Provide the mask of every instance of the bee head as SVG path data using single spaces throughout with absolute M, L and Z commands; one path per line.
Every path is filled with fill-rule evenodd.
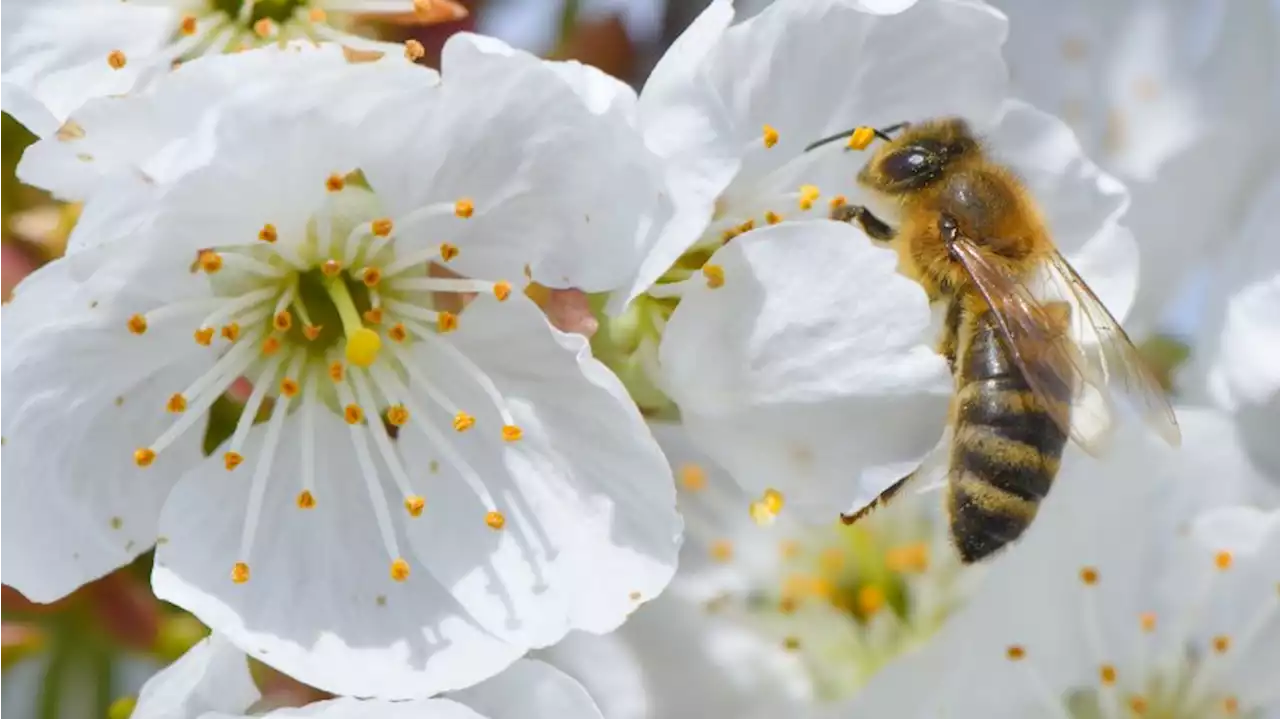
M 978 142 L 965 120 L 958 118 L 945 118 L 908 126 L 901 134 L 880 146 L 858 175 L 859 183 L 872 190 L 891 195 L 896 195 L 924 188 L 942 176 L 951 164 L 978 151 Z

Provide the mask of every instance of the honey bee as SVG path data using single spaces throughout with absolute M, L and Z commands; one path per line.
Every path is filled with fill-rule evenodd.
M 1120 325 L 1057 250 L 1034 198 L 1013 171 L 993 160 L 964 119 L 944 118 L 880 129 L 860 128 L 818 141 L 807 149 L 848 136 L 856 146 L 883 139 L 856 178 L 878 207 L 882 204 L 899 215 L 896 229 L 865 206 L 843 205 L 833 209 L 831 218 L 858 224 L 870 238 L 898 250 L 901 271 L 922 284 L 932 302 L 943 303 L 947 313 L 938 348 L 951 367 L 955 385 L 948 422 L 952 432 L 945 477 L 950 533 L 964 563 L 978 562 L 1019 538 L 1033 520 L 1056 475 L 1068 437 L 1090 453 L 1101 453 L 1112 421 L 1112 395 L 1122 395 L 1136 407 L 1147 424 L 1173 446 L 1181 442 L 1177 421 L 1165 395 Z M 868 507 L 841 518 L 850 523 L 900 491 L 922 469 L 889 487 Z

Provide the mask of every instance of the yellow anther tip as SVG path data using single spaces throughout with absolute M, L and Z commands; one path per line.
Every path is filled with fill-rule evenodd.
M 311 509 L 315 507 L 316 501 L 313 493 L 308 490 L 303 490 L 296 496 L 296 506 L 300 509 Z
M 156 457 L 156 452 L 149 448 L 139 448 L 134 453 L 134 460 L 136 465 L 140 467 L 148 467 L 153 463 Z
M 382 342 L 377 333 L 370 329 L 362 327 L 351 333 L 348 337 L 345 350 L 345 357 L 350 363 L 363 368 L 369 367 L 376 361 L 381 348 Z
M 279 331 L 288 331 L 292 326 L 292 318 L 291 313 L 287 310 L 282 310 L 273 317 L 273 327 Z
M 473 201 L 467 198 L 463 198 L 458 200 L 455 204 L 455 215 L 461 218 L 469 218 L 473 216 L 474 212 L 474 205 Z
M 403 582 L 409 577 L 410 569 L 408 562 L 402 558 L 397 558 L 390 564 L 390 575 L 391 579 L 397 582 Z
M 144 334 L 148 328 L 148 324 L 144 315 L 138 314 L 134 314 L 128 319 L 127 324 L 128 329 L 132 334 L 139 335 Z
M 762 137 L 764 146 L 767 148 L 771 148 L 775 146 L 779 140 L 779 133 L 773 126 L 766 124 L 763 127 Z
M 885 596 L 883 590 L 874 585 L 866 585 L 859 589 L 857 595 L 857 605 L 860 612 L 865 616 L 869 616 L 874 614 L 880 610 L 885 604 Z
M 375 267 L 367 267 L 362 270 L 361 275 L 362 282 L 368 287 L 372 288 L 377 286 L 381 281 L 382 277 L 381 270 Z
M 322 326 L 308 324 L 303 327 L 303 336 L 309 341 L 315 341 L 320 335 L 323 326 Z
M 404 505 L 407 512 L 413 517 L 419 517 L 425 509 L 425 500 L 422 496 L 413 495 L 405 498 Z
M 127 58 L 124 52 L 117 49 L 110 52 L 107 57 L 108 64 L 112 69 L 119 70 L 125 67 L 127 63 Z
M 387 419 L 390 424 L 397 427 L 403 426 L 408 422 L 410 415 L 409 410 L 400 405 L 395 405 L 387 409 Z
M 349 424 L 354 425 L 360 423 L 363 419 L 363 410 L 357 404 L 348 404 L 344 409 L 344 420 Z
M 690 491 L 698 491 L 705 488 L 707 481 L 706 473 L 703 467 L 695 463 L 686 463 L 679 468 L 678 473 L 680 481 L 683 487 Z
M 273 224 L 267 223 L 263 227 L 258 234 L 258 239 L 263 242 L 272 243 L 276 242 L 278 238 L 278 232 L 276 228 Z
M 389 218 L 381 218 L 371 222 L 371 230 L 374 235 L 381 237 L 385 237 L 390 235 L 393 229 L 394 225 L 393 221 Z
M 457 246 L 449 243 L 441 243 L 439 251 L 442 261 L 448 262 L 457 256 L 460 250 Z
M 785 503 L 785 499 L 781 492 L 773 488 L 769 488 L 764 491 L 763 501 L 770 511 L 776 514 L 781 511 Z
M 706 280 L 707 286 L 712 289 L 716 289 L 723 286 L 725 279 L 725 274 L 722 266 L 714 264 L 704 264 L 701 271 Z
M 198 29 L 198 19 L 192 15 L 184 15 L 181 21 L 180 29 L 182 34 L 187 36 L 194 35 Z
M 1220 551 L 1215 556 L 1215 566 L 1221 570 L 1227 570 L 1232 566 L 1233 560 L 1233 556 L 1231 552 L 1227 551 Z
M 502 429 L 502 437 L 504 441 L 513 442 L 520 440 L 523 435 L 522 429 L 515 425 L 504 425 Z
M 279 390 L 281 395 L 287 398 L 291 398 L 297 395 L 300 389 L 298 382 L 290 378 L 283 378 L 280 383 Z
M 405 42 L 405 47 L 404 54 L 407 59 L 411 61 L 415 61 L 425 56 L 425 48 L 422 43 L 416 40 L 410 39 Z
M 1020 645 L 1009 645 L 1006 650 L 1006 657 L 1012 661 L 1019 661 L 1025 658 L 1026 654 L 1025 649 Z
M 458 412 L 455 416 L 453 422 L 453 428 L 459 433 L 467 431 L 475 425 L 475 418 L 464 412 Z
M 446 311 L 438 312 L 437 321 L 437 330 L 441 333 L 448 333 L 457 329 L 458 325 L 458 318 L 456 314 Z
M 185 411 L 187 407 L 187 402 L 185 397 L 180 393 L 174 393 L 169 399 L 166 404 L 166 409 L 171 413 L 181 413 Z
M 206 250 L 199 253 L 198 261 L 201 269 L 207 273 L 212 274 L 217 272 L 223 267 L 223 257 L 218 253 L 211 250 Z
M 324 275 L 331 278 L 336 277 L 341 272 L 342 268 L 341 263 L 333 259 L 328 259 L 321 266 L 321 270 Z
M 335 361 L 328 367 L 328 374 L 333 382 L 342 382 L 345 375 L 345 369 L 341 362 Z
M 1105 685 L 1115 685 L 1117 678 L 1117 670 L 1113 665 L 1107 664 L 1103 664 L 1099 669 L 1099 677 L 1101 682 Z
M 760 526 L 767 526 L 773 523 L 776 518 L 776 513 L 771 511 L 764 502 L 758 501 L 752 501 L 749 506 L 749 513 L 754 523 Z
M 338 192 L 345 188 L 345 181 L 341 175 L 335 173 L 328 176 L 326 180 L 326 189 L 332 192 Z
M 402 323 L 397 323 L 388 329 L 388 338 L 395 342 L 400 343 L 404 341 L 407 337 L 407 331 Z
M 495 530 L 502 530 L 505 526 L 505 517 L 501 512 L 495 511 L 491 511 L 486 514 L 485 519 L 486 525 Z
M 504 301 L 508 299 L 512 290 L 510 283 L 505 281 L 500 281 L 495 283 L 493 289 L 493 294 L 498 301 Z
M 710 556 L 715 560 L 721 562 L 727 562 L 731 560 L 733 555 L 733 546 L 730 541 L 721 539 L 713 542 L 710 548 Z
M 1079 575 L 1080 580 L 1085 584 L 1090 586 L 1096 584 L 1099 580 L 1099 575 L 1097 569 L 1093 567 L 1085 567 L 1080 570 Z
M 243 584 L 250 580 L 250 569 L 247 563 L 243 562 L 236 562 L 233 567 L 231 574 L 232 581 L 237 584 Z
M 224 454 L 224 466 L 227 471 L 231 471 L 235 469 L 243 462 L 244 458 L 240 453 L 233 451 L 229 451 Z
M 870 145 L 875 138 L 875 131 L 872 127 L 863 126 L 857 128 L 850 136 L 848 143 L 848 147 L 855 150 L 863 150 Z
M 202 328 L 195 331 L 193 336 L 196 343 L 203 346 L 209 346 L 212 341 L 214 333 L 214 329 L 210 327 Z

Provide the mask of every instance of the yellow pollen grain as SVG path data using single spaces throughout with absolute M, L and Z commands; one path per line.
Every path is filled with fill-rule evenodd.
M 276 336 L 269 336 L 263 342 L 261 348 L 261 352 L 263 356 L 271 356 L 277 353 L 281 347 L 281 342 Z
M 883 590 L 879 587 L 875 585 L 866 585 L 859 589 L 856 596 L 857 608 L 862 615 L 867 616 L 871 616 L 878 612 L 884 606 L 886 599 Z
M 779 140 L 779 132 L 771 125 L 765 124 L 763 127 L 763 131 L 762 135 L 763 143 L 766 148 L 771 148 L 775 146 Z
M 229 341 L 234 342 L 240 337 L 240 326 L 235 321 L 221 327 L 221 336 Z
M 485 516 L 485 521 L 486 525 L 495 530 L 502 530 L 505 526 L 505 517 L 501 512 L 495 511 L 490 511 Z
M 731 560 L 733 556 L 733 545 L 729 540 L 721 539 L 713 542 L 710 547 L 709 552 L 712 559 L 719 562 L 727 562 Z
M 1234 696 L 1228 696 L 1223 698 L 1222 703 L 1222 708 L 1225 714 L 1229 716 L 1236 716 L 1239 710 L 1239 700 Z
M 180 31 L 183 35 L 190 36 L 195 34 L 198 29 L 198 19 L 192 15 L 186 15 L 181 18 Z
M 860 126 L 850 136 L 847 146 L 851 149 L 858 150 L 865 150 L 875 138 L 875 132 L 873 128 L 865 126 Z
M 223 260 L 220 254 L 211 250 L 204 250 L 199 253 L 198 262 L 201 269 L 205 272 L 211 274 L 218 272 L 223 266 Z
M 438 312 L 437 321 L 437 330 L 441 333 L 448 333 L 458 328 L 458 320 L 457 315 L 446 311 Z
M 1025 649 L 1020 645 L 1009 645 L 1006 650 L 1006 657 L 1011 661 L 1020 661 L 1025 658 L 1026 654 Z
M 303 327 L 303 336 L 309 341 L 315 341 L 320 335 L 323 326 L 308 324 Z
M 402 323 L 397 323 L 388 329 L 388 338 L 397 343 L 402 343 L 407 337 L 407 331 Z
M 707 477 L 705 469 L 700 465 L 696 463 L 685 463 L 679 467 L 678 474 L 681 484 L 686 490 L 695 492 L 704 489 L 707 483 Z
M 232 471 L 238 467 L 243 462 L 244 458 L 239 452 L 231 451 L 227 451 L 224 455 L 224 466 L 227 471 Z
M 185 411 L 187 407 L 187 402 L 185 397 L 180 393 L 174 393 L 168 400 L 166 404 L 166 408 L 168 412 L 177 414 Z
M 1139 716 L 1145 715 L 1148 709 L 1148 703 L 1145 697 L 1138 695 L 1134 695 L 1128 698 L 1129 707 L 1132 713 Z
M 922 573 L 928 569 L 930 552 L 926 542 L 916 542 L 891 548 L 886 552 L 885 561 L 887 568 L 894 572 L 903 574 L 910 573 Z
M 338 192 L 344 189 L 345 185 L 345 181 L 342 176 L 336 173 L 333 173 L 328 176 L 325 183 L 327 191 L 334 192 Z
M 404 498 L 404 506 L 409 515 L 415 518 L 421 516 L 425 507 L 425 499 L 417 495 L 412 495 Z
M 1099 580 L 1099 575 L 1097 569 L 1093 567 L 1085 567 L 1080 570 L 1079 575 L 1080 580 L 1086 585 L 1091 586 L 1096 585 Z
M 1157 624 L 1157 617 L 1155 613 L 1149 612 L 1145 612 L 1140 615 L 1140 626 L 1144 632 L 1149 633 L 1155 631 Z
M 512 288 L 510 283 L 506 281 L 497 281 L 493 287 L 493 294 L 498 301 L 506 301 L 510 295 Z
M 814 185 L 807 184 L 801 186 L 799 194 L 799 199 L 798 203 L 801 210 L 807 210 L 811 209 L 814 203 L 820 196 L 820 191 L 818 187 Z
M 250 577 L 250 569 L 247 563 L 243 562 L 236 562 L 233 566 L 231 573 L 231 578 L 234 583 L 239 584 L 243 584 L 249 581 Z
M 376 361 L 381 348 L 381 339 L 377 333 L 368 328 L 361 327 L 350 333 L 347 339 L 345 350 L 345 356 L 348 362 L 359 367 L 368 368 Z
M 1231 552 L 1227 551 L 1218 551 L 1215 556 L 1215 566 L 1220 570 L 1227 570 L 1232 566 L 1233 560 L 1233 556 Z
M 134 314 L 128 319 L 127 324 L 128 329 L 132 334 L 139 335 L 146 333 L 148 325 L 145 316 L 138 314 Z
M 406 560 L 402 558 L 397 558 L 390 564 L 390 576 L 393 581 L 400 582 L 404 582 L 409 577 L 410 571 L 410 567 Z
M 362 316 L 365 321 L 375 325 L 381 324 L 384 318 L 382 309 L 375 307 L 364 312 Z
M 292 326 L 292 315 L 286 308 L 273 316 L 273 327 L 278 331 L 284 332 L 289 330 Z
M 767 211 L 765 214 L 766 223 L 770 225 L 775 225 L 779 223 L 784 219 L 783 216 L 773 211 Z
M 127 58 L 124 52 L 118 49 L 116 50 L 112 50 L 107 56 L 107 63 L 112 69 L 119 70 L 124 68 L 127 63 Z
M 1117 672 L 1115 667 L 1110 664 L 1102 664 L 1099 669 L 1099 678 L 1103 685 L 1112 686 L 1117 682 Z
M 136 465 L 140 467 L 148 467 L 153 463 L 156 457 L 156 452 L 149 448 L 140 448 L 134 451 L 134 460 Z
M 404 56 L 413 63 L 425 56 L 425 47 L 418 40 L 410 39 L 405 42 Z
M 474 417 L 464 412 L 459 411 L 455 416 L 453 420 L 453 427 L 455 431 L 460 433 L 468 430 L 473 427 L 476 421 Z
M 261 38 L 266 38 L 272 36 L 274 29 L 274 24 L 270 19 L 262 18 L 254 24 L 253 28 L 255 33 Z
M 291 378 L 286 377 L 282 379 L 279 385 L 279 390 L 281 395 L 287 398 L 291 398 L 297 395 L 300 390 L 298 382 Z
M 714 264 L 704 264 L 701 271 L 705 278 L 707 286 L 712 289 L 716 289 L 723 286 L 725 281 L 724 270 L 722 266 Z
M 380 218 L 371 222 L 371 231 L 375 236 L 386 237 L 390 235 L 393 230 L 394 226 L 392 219 L 388 218 Z
M 392 425 L 398 427 L 404 426 L 409 420 L 410 416 L 409 410 L 402 405 L 397 404 L 388 408 L 387 413 L 387 421 Z
M 204 346 L 209 346 L 212 341 L 214 333 L 214 329 L 210 327 L 204 327 L 196 330 L 193 334 L 194 339 L 197 344 Z
M 455 201 L 455 209 L 454 211 L 456 216 L 464 219 L 472 217 L 474 213 L 474 204 L 472 200 L 468 198 L 463 198 Z
M 358 405 L 354 404 L 348 404 L 344 409 L 344 418 L 347 423 L 353 425 L 360 423 L 364 419 L 363 411 Z
M 522 429 L 515 425 L 504 425 L 502 429 L 502 437 L 504 441 L 513 442 L 520 440 L 523 435 Z
M 302 490 L 297 496 L 295 501 L 296 505 L 299 509 L 311 509 L 315 507 L 316 501 L 314 496 L 310 490 Z
M 1231 643 L 1230 637 L 1226 635 L 1217 635 L 1212 640 L 1212 646 L 1214 651 L 1219 654 L 1224 654 L 1230 649 Z
M 382 281 L 382 274 L 380 269 L 375 267 L 367 267 L 362 270 L 360 274 L 362 282 L 368 287 L 372 288 L 377 286 Z

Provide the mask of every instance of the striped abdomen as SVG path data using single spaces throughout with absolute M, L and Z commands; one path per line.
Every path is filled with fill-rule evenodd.
M 964 562 L 977 562 L 1019 537 L 1031 523 L 1056 474 L 1067 438 L 1048 413 L 1043 400 L 1033 393 L 1002 342 L 992 312 L 986 311 L 976 317 L 966 316 L 960 331 L 955 366 L 957 391 L 954 408 L 954 433 L 948 477 L 947 500 L 952 537 Z M 1069 388 L 1064 383 L 1059 401 L 1069 402 Z

